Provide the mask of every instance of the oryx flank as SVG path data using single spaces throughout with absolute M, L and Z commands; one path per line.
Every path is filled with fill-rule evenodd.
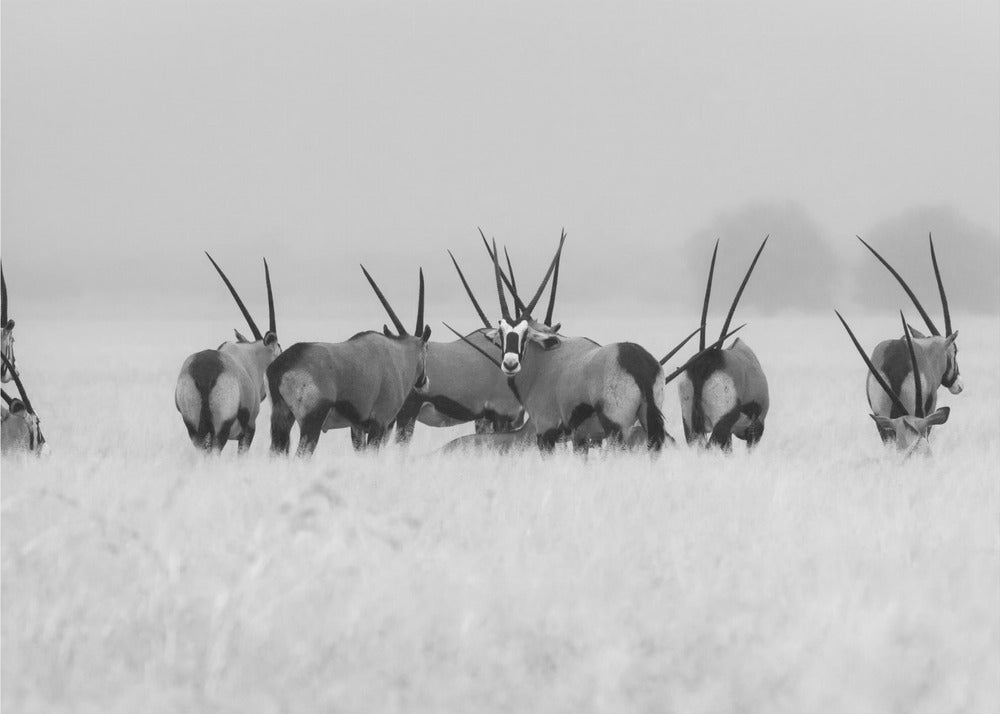
M 913 302 L 931 334 L 927 336 L 909 326 L 915 348 L 916 364 L 924 385 L 925 403 L 921 406 L 926 414 L 935 412 L 938 388 L 945 386 L 952 394 L 958 394 L 964 389 L 957 362 L 957 330 L 953 332 L 948 304 L 935 253 L 933 241 L 929 234 L 930 252 L 943 310 L 945 331 L 943 336 L 900 274 L 874 249 L 862 239 L 858 238 L 896 279 Z M 880 342 L 872 352 L 871 361 L 886 378 L 896 397 L 902 397 L 901 384 L 907 378 L 912 378 L 912 365 L 905 340 L 901 338 Z M 867 389 L 873 414 L 893 418 L 901 416 L 900 408 L 879 386 L 874 377 L 869 376 Z M 916 414 L 911 394 L 902 401 L 907 405 L 905 413 Z M 894 436 L 877 422 L 880 435 L 888 442 Z
M 632 343 L 618 343 L 602 346 L 588 338 L 560 336 L 554 328 L 533 319 L 531 314 L 559 260 L 565 235 L 534 297 L 512 316 L 508 308 L 495 246 L 493 250 L 493 264 L 501 312 L 497 327 L 487 331 L 485 335 L 501 348 L 500 370 L 506 377 L 512 377 L 537 432 L 537 445 L 544 451 L 552 450 L 560 436 L 571 435 L 576 448 L 584 448 L 592 437 L 604 438 L 622 444 L 625 432 L 638 421 L 647 430 L 647 448 L 659 450 L 667 438 L 660 407 L 663 399 L 663 372 L 656 359 L 640 346 Z M 588 420 L 597 427 L 591 429 Z
M 0 348 L 6 360 L 0 372 L 0 381 L 7 383 L 11 381 L 16 364 L 13 348 L 14 340 L 12 332 L 15 324 L 14 320 L 8 318 L 8 301 L 7 288 L 1 264 L 0 265 Z
M 914 379 L 920 373 L 918 353 L 908 325 L 900 312 L 904 335 L 903 341 L 909 363 L 908 376 L 895 385 L 887 382 L 884 375 L 867 355 L 841 314 L 835 311 L 869 370 L 866 386 L 866 391 L 873 411 L 870 415 L 876 424 L 885 444 L 892 443 L 907 455 L 919 452 L 929 453 L 928 437 L 932 427 L 946 422 L 950 413 L 949 407 L 944 407 L 929 411 L 925 406 L 927 402 L 924 397 L 928 386 L 923 379 Z M 885 416 L 874 411 L 871 383 L 874 379 L 877 388 L 892 405 L 892 416 Z
M 428 384 L 425 367 L 427 344 L 431 331 L 424 323 L 424 277 L 420 270 L 418 307 L 415 334 L 408 334 L 376 283 L 362 265 L 366 278 L 386 310 L 398 333 L 394 336 L 385 325 L 382 333 L 371 331 L 359 333 L 343 343 L 297 343 L 284 352 L 266 371 L 272 397 L 271 448 L 274 453 L 288 453 L 291 425 L 298 423 L 300 435 L 297 453 L 302 456 L 312 454 L 321 433 L 333 428 L 352 427 L 352 440 L 356 448 L 367 446 L 377 447 L 412 389 L 425 390 Z
M 3 453 L 20 452 L 40 454 L 46 442 L 41 430 L 39 419 L 33 408 L 18 374 L 6 355 L 2 355 L 3 368 L 10 374 L 18 390 L 19 398 L 12 398 L 5 391 L 0 390 L 4 404 L 0 408 L 0 441 Z
M 700 349 L 704 351 L 689 363 L 678 382 L 685 436 L 688 443 L 698 441 L 707 445 L 717 445 L 726 450 L 731 449 L 732 436 L 743 439 L 750 448 L 761 439 L 769 406 L 769 396 L 767 380 L 755 353 L 739 337 L 725 349 L 720 343 L 726 336 L 740 298 L 767 241 L 766 236 L 754 257 L 732 302 L 721 332 L 719 346 L 706 349 L 706 323 L 718 246 L 717 240 L 712 256 L 701 318 Z
M 194 445 L 202 449 L 221 451 L 228 440 L 238 439 L 238 452 L 243 453 L 250 447 L 255 433 L 255 425 L 260 403 L 266 398 L 265 369 L 282 352 L 276 333 L 274 305 L 268 266 L 264 259 L 269 318 L 268 331 L 262 334 L 232 284 L 212 257 L 206 254 L 232 295 L 251 330 L 253 342 L 236 332 L 236 342 L 226 342 L 213 350 L 204 350 L 188 357 L 182 366 L 175 393 L 175 402 Z

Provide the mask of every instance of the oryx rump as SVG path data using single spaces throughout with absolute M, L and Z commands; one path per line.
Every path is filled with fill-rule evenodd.
M 175 404 L 181 415 L 193 444 L 201 449 L 221 451 L 228 440 L 239 439 L 239 452 L 245 452 L 252 443 L 260 403 L 266 398 L 265 369 L 281 352 L 276 333 L 274 305 L 268 266 L 264 259 L 269 315 L 268 331 L 262 334 L 228 278 L 211 256 L 206 254 L 232 295 L 249 326 L 253 337 L 252 342 L 236 331 L 236 342 L 224 342 L 217 349 L 198 352 L 188 357 L 182 365 L 175 392 Z
M 733 436 L 746 441 L 749 447 L 758 443 L 762 436 L 769 405 L 769 394 L 767 381 L 757 357 L 748 345 L 738 337 L 727 349 L 720 343 L 726 336 L 741 295 L 767 242 L 766 237 L 756 253 L 733 300 L 722 329 L 717 347 L 706 349 L 706 323 L 718 246 L 717 240 L 712 256 L 701 317 L 700 354 L 690 361 L 678 380 L 678 385 L 685 435 L 688 444 L 696 441 L 730 450 Z
M 397 331 L 395 335 L 385 326 L 382 333 L 372 331 L 362 332 L 341 343 L 297 343 L 285 351 L 267 370 L 272 402 L 271 447 L 274 453 L 288 453 L 292 425 L 298 423 L 300 436 L 297 453 L 301 456 L 312 454 L 321 433 L 333 428 L 351 428 L 354 447 L 378 446 L 411 391 L 426 389 L 428 382 L 425 369 L 426 347 L 431 331 L 424 323 L 424 281 L 421 269 L 416 328 L 413 336 L 407 332 L 375 282 L 362 265 L 365 276 L 389 315 Z

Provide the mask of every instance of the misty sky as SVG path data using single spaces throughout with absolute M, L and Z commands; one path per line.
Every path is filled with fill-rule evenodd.
M 334 306 L 367 289 L 356 264 L 362 260 L 394 295 L 415 293 L 416 262 L 425 265 L 431 301 L 461 296 L 444 248 L 453 248 L 483 288 L 489 287 L 475 226 L 510 244 L 529 276 L 539 275 L 563 225 L 569 233 L 564 299 L 583 303 L 610 291 L 665 300 L 696 273 L 702 281 L 710 246 L 694 261 L 690 243 L 754 203 L 792 206 L 798 224 L 813 225 L 836 256 L 856 255 L 854 237 L 925 206 L 937 207 L 997 243 L 1000 232 L 1000 19 L 996 2 L 678 3 L 478 3 L 97 1 L 81 3 L 5 0 L 2 7 L 2 242 L 4 267 L 21 315 L 55 305 L 70 312 L 119 299 L 132 306 L 185 294 L 225 300 L 201 250 L 209 249 L 259 306 L 262 296 L 259 256 L 268 255 L 284 307 Z M 768 259 L 791 273 L 804 250 L 777 226 Z M 762 236 L 756 223 L 747 235 L 720 235 L 739 271 Z M 951 253 L 948 268 L 959 274 L 978 257 Z

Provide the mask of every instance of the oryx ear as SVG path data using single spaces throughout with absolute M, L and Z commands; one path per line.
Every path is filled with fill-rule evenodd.
M 957 330 L 951 334 L 947 336 L 945 343 L 945 347 L 950 347 L 955 341 L 958 335 L 958 331 Z
M 393 337 L 395 336 L 390 330 L 387 325 L 383 324 L 383 331 L 384 335 L 389 337 Z
M 11 401 L 9 409 L 10 414 L 17 414 L 25 411 L 26 410 L 25 406 L 21 400 L 16 398 Z
M 556 335 L 534 329 L 529 326 L 526 337 L 540 346 L 545 350 L 549 350 L 555 348 L 562 342 L 562 338 Z
M 424 343 L 428 342 L 431 335 L 431 327 L 425 324 L 421 339 Z
M 500 333 L 499 328 L 488 328 L 483 333 L 484 337 L 491 342 L 495 343 Z
M 950 413 L 950 409 L 948 406 L 939 408 L 931 414 L 926 417 L 926 423 L 931 426 L 943 424 L 948 420 Z
M 895 425 L 894 420 L 890 419 L 890 418 L 874 414 L 870 414 L 870 416 L 881 429 L 895 433 Z
M 242 343 L 247 343 L 250 341 L 236 329 L 234 329 L 234 332 L 237 342 Z
M 926 335 L 911 325 L 907 323 L 910 333 L 913 338 L 925 338 Z
M 277 337 L 274 332 L 269 331 L 264 335 L 263 342 L 264 346 L 270 346 L 274 345 L 277 341 Z
M 14 329 L 15 323 L 14 319 L 8 319 L 7 323 L 4 327 L 8 330 Z
M 561 323 L 556 323 L 555 325 L 551 326 L 552 331 L 555 332 L 559 332 L 561 328 Z

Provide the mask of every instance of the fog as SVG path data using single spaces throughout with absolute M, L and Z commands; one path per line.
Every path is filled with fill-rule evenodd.
M 956 311 L 997 311 L 1000 240 L 1000 55 L 996 2 L 962 3 L 678 3 L 623 7 L 593 3 L 509 3 L 487 7 L 465 3 L 115 2 L 61 3 L 14 0 L 2 7 L 2 255 L 15 315 L 171 312 L 197 303 L 229 320 L 233 310 L 201 251 L 210 249 L 255 304 L 262 305 L 261 255 L 271 262 L 281 309 L 337 311 L 362 299 L 380 325 L 382 319 L 356 265 L 363 261 L 395 297 L 414 294 L 417 264 L 426 268 L 430 304 L 463 300 L 445 251 L 454 249 L 485 294 L 490 282 L 476 227 L 508 244 L 528 283 L 540 275 L 563 226 L 568 233 L 562 307 L 636 304 L 697 314 L 713 240 L 721 241 L 715 310 L 722 313 L 763 235 L 772 236 L 745 301 L 762 310 L 831 308 L 837 301 L 879 302 L 892 285 L 853 237 L 858 233 L 898 259 L 920 294 L 935 297 L 925 242 L 934 233 Z

